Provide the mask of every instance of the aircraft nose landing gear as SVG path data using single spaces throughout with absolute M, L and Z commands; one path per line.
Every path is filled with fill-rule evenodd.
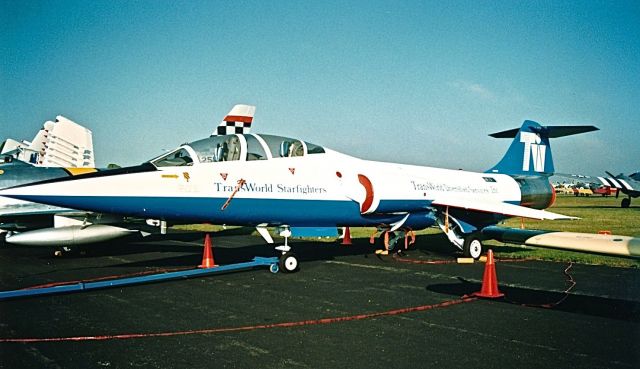
M 279 265 L 280 263 L 280 269 L 288 273 L 296 271 L 298 268 L 298 261 L 296 255 L 293 253 L 289 252 L 287 253 L 283 253 L 281 257 L 280 258 Z
M 285 272 L 290 273 L 295 272 L 298 268 L 298 260 L 295 254 L 291 252 L 291 248 L 288 244 L 288 239 L 291 235 L 291 230 L 287 227 L 280 232 L 280 236 L 284 237 L 284 245 L 282 245 L 275 247 L 276 250 L 281 251 L 282 254 L 279 259 L 279 269 Z

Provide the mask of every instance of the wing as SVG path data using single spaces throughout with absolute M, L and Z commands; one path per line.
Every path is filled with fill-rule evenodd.
M 578 218 L 555 213 L 543 210 L 539 210 L 502 202 L 497 202 L 481 201 L 476 199 L 465 197 L 457 197 L 450 196 L 435 199 L 431 205 L 446 206 L 481 212 L 499 214 L 516 217 L 522 217 L 543 220 L 578 219 Z

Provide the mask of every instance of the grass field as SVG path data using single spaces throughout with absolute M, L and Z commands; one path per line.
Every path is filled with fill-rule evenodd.
M 613 197 L 588 197 L 558 196 L 555 204 L 548 210 L 565 215 L 576 216 L 579 220 L 547 221 L 540 221 L 528 219 L 524 220 L 524 228 L 573 232 L 596 233 L 600 231 L 609 231 L 613 234 L 640 237 L 640 199 L 632 203 L 632 207 L 626 209 L 620 208 L 620 200 Z M 494 241 L 485 241 L 486 245 L 491 247 L 499 258 L 528 258 L 557 261 L 570 261 L 587 264 L 598 264 L 614 266 L 640 268 L 640 260 L 588 254 L 507 244 Z M 173 227 L 177 229 L 215 232 L 223 227 L 212 225 L 184 225 Z M 450 248 L 445 236 L 434 238 L 429 238 L 430 242 L 438 244 L 426 245 L 438 250 Z M 351 228 L 351 238 L 369 238 L 373 228 Z M 519 228 L 522 221 L 519 217 L 505 221 L 501 226 Z M 417 232 L 418 235 L 443 234 L 438 228 L 431 228 Z M 332 238 L 324 241 L 333 242 Z

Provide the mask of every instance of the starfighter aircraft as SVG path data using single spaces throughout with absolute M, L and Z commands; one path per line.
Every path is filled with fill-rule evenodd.
M 28 246 L 55 246 L 61 248 L 56 254 L 70 250 L 76 246 L 111 240 L 133 234 L 148 235 L 160 226 L 162 232 L 167 224 L 156 219 L 127 219 L 119 214 L 89 212 L 14 199 L 0 196 L 0 236 L 9 243 Z M 59 115 L 55 123 L 47 122 L 32 142 L 22 143 L 9 139 L 2 147 L 6 149 L 3 158 L 6 162 L 0 164 L 0 188 L 4 188 L 36 182 L 64 179 L 89 173 L 95 176 L 129 173 L 130 169 L 126 168 L 106 170 L 93 168 L 93 152 L 91 132 L 85 128 Z M 235 105 L 214 130 L 212 136 L 236 133 L 249 134 L 256 106 L 244 105 Z M 77 160 L 72 154 L 77 151 L 83 152 L 79 159 L 88 157 L 81 167 L 72 166 Z M 170 162 L 171 157 L 165 157 L 166 162 Z
M 108 213 L 181 222 L 199 222 L 257 227 L 264 236 L 265 227 L 281 227 L 285 241 L 281 249 L 281 269 L 287 271 L 297 270 L 298 262 L 287 243 L 290 227 L 374 226 L 386 232 L 404 233 L 439 225 L 454 246 L 476 259 L 483 253 L 482 230 L 509 217 L 522 217 L 538 219 L 569 219 L 573 218 L 544 210 L 554 203 L 555 193 L 549 181 L 554 169 L 549 139 L 597 130 L 594 126 L 546 126 L 527 120 L 518 128 L 493 134 L 497 138 L 514 138 L 506 154 L 495 166 L 484 173 L 364 160 L 298 139 L 276 135 L 235 133 L 211 137 L 182 145 L 173 151 L 135 167 L 124 168 L 114 173 L 96 173 L 46 181 L 0 191 L 0 195 L 25 200 L 101 213 Z

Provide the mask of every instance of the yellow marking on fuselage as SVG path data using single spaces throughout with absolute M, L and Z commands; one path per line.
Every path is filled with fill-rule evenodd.
M 170 178 L 177 179 L 178 177 L 178 175 L 172 174 L 164 174 L 160 177 L 165 178 Z
M 73 168 L 65 168 L 66 171 L 72 176 L 80 175 L 82 174 L 93 173 L 97 172 L 97 169 L 93 168 L 75 168 L 71 167 Z

